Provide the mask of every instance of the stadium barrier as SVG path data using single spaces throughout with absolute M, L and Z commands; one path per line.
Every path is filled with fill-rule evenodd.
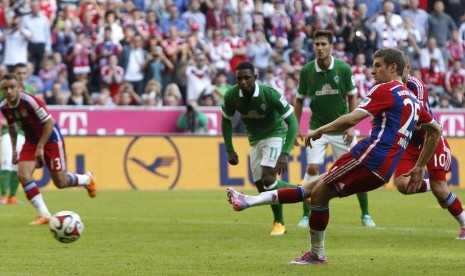
M 64 135 L 142 135 L 165 134 L 179 133 L 181 131 L 175 127 L 179 115 L 186 109 L 182 107 L 159 107 L 155 108 L 143 107 L 119 107 L 118 109 L 98 106 L 85 107 L 51 106 L 50 110 L 53 116 L 60 126 Z M 449 137 L 465 137 L 465 109 L 458 109 L 456 110 L 434 110 L 435 114 L 438 121 L 443 127 L 445 135 Z M 208 133 L 212 135 L 217 135 L 221 134 L 221 107 L 201 107 L 200 110 L 204 112 L 209 118 L 208 129 Z M 366 119 L 356 126 L 356 133 L 360 136 L 368 136 L 371 128 L 370 120 Z M 300 125 L 302 133 L 306 133 L 308 126 L 308 121 L 310 116 L 310 112 L 308 108 L 304 108 Z
M 248 157 L 248 142 L 246 136 L 236 136 L 233 140 L 240 162 L 236 167 L 228 165 L 225 147 L 221 136 L 132 136 L 70 136 L 66 138 L 66 143 L 68 170 L 81 173 L 92 170 L 95 174 L 99 189 L 126 190 L 211 189 L 224 189 L 228 186 L 233 186 L 245 189 L 253 189 L 253 184 Z M 449 142 L 453 152 L 452 171 L 448 178 L 449 185 L 465 187 L 465 179 L 460 173 L 460 164 L 465 164 L 465 139 L 455 138 L 450 138 Z M 284 175 L 283 179 L 292 183 L 299 183 L 305 170 L 306 158 L 304 147 L 295 147 L 290 156 L 288 175 Z M 40 187 L 56 189 L 50 181 L 50 173 L 45 170 L 37 170 L 34 176 Z M 322 171 L 331 166 L 332 162 L 331 150 L 329 150 Z M 387 187 L 393 186 L 389 183 Z

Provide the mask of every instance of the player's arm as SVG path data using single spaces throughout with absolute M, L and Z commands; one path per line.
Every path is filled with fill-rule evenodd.
M 45 161 L 44 156 L 44 147 L 51 135 L 54 127 L 55 122 L 53 118 L 49 117 L 44 123 L 43 121 L 43 130 L 36 147 L 35 157 L 38 163 L 38 167 L 42 167 Z
M 294 112 L 297 122 L 298 126 L 297 131 L 298 129 L 298 136 L 302 142 L 304 136 L 300 133 L 300 129 L 299 127 L 303 108 L 303 104 L 305 97 L 306 89 L 306 82 L 302 79 L 305 78 L 304 73 L 303 75 L 301 70 L 299 82 L 298 92 L 294 101 Z M 295 140 L 294 145 L 298 147 L 299 144 L 297 140 Z
M 18 148 L 16 146 L 17 144 L 18 128 L 15 122 L 13 124 L 6 126 L 8 127 L 8 131 L 10 138 L 12 146 L 12 162 L 13 164 L 17 164 L 18 158 L 18 154 L 16 149 Z
M 361 121 L 369 116 L 369 114 L 358 109 L 356 109 L 350 113 L 340 117 L 332 122 L 325 125 L 311 132 L 305 139 L 305 145 L 311 147 L 311 140 L 315 140 L 320 138 L 323 134 L 331 132 L 341 131 L 345 130 L 354 126 Z
M 227 99 L 226 97 L 222 108 L 222 134 L 228 156 L 228 163 L 232 165 L 236 165 L 239 163 L 238 156 L 234 149 L 232 139 L 232 119 L 233 115 L 231 116 L 227 114 L 234 114 L 234 110 L 228 110 L 227 105 Z
M 295 115 L 292 111 L 292 109 L 289 109 L 290 112 L 287 117 L 283 117 L 288 126 L 285 143 L 284 144 L 280 155 L 278 158 L 276 166 L 277 172 L 280 175 L 288 171 L 288 161 L 290 153 L 294 145 L 294 141 L 296 140 L 298 128 L 299 126 Z
M 407 186 L 407 193 L 410 194 L 416 192 L 423 179 L 426 168 L 427 163 L 431 158 L 439 142 L 441 136 L 442 130 L 441 126 L 434 120 L 430 123 L 421 125 L 421 128 L 425 130 L 426 132 L 424 143 L 420 154 L 417 160 L 415 167 L 408 173 L 404 176 L 410 176 L 409 184 L 408 182 Z

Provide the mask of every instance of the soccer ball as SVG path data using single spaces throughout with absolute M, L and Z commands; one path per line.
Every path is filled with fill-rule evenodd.
M 80 217 L 77 213 L 70 211 L 60 211 L 51 217 L 51 219 L 49 223 L 49 227 L 51 232 L 55 239 L 56 239 L 60 242 L 65 243 L 70 243 L 75 241 L 79 239 L 82 234 L 84 229 L 84 225 Z

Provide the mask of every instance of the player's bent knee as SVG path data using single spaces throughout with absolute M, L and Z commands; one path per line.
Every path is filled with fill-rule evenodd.
M 315 176 L 316 175 L 318 175 L 319 171 L 319 165 L 315 164 L 308 164 L 307 169 L 307 174 Z

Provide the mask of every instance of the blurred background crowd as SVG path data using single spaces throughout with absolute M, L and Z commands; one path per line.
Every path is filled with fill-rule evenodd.
M 432 107 L 449 108 L 465 107 L 465 71 L 464 67 L 465 35 L 465 0 L 432 1 L 428 0 L 178 0 L 0 0 L 1 73 L 15 70 L 15 66 L 24 69 L 21 79 L 28 91 L 35 93 L 50 105 L 157 106 L 178 106 L 191 105 L 212 106 L 221 105 L 222 96 L 234 83 L 234 69 L 241 61 L 250 60 L 258 70 L 260 80 L 281 92 L 292 104 L 297 90 L 300 68 L 314 57 L 312 46 L 312 33 L 319 28 L 333 31 L 335 35 L 333 55 L 351 64 L 361 100 L 374 84 L 370 68 L 374 51 L 384 47 L 399 47 L 409 56 L 413 74 L 421 78 L 428 87 Z

